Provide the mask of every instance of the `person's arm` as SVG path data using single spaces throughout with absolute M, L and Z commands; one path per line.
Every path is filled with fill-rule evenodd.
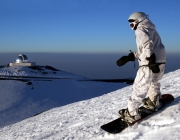
M 153 53 L 153 46 L 154 48 L 153 42 L 148 34 L 148 32 L 144 29 L 138 29 L 136 32 L 136 37 L 138 41 L 139 45 L 139 47 L 142 47 L 138 49 L 141 49 L 141 53 L 144 53 L 145 58 L 146 58 L 150 57 Z M 138 56 L 137 52 L 135 55 L 136 56 Z

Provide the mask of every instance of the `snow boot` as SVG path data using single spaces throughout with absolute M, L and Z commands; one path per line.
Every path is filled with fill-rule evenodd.
M 129 109 L 123 109 L 119 111 L 119 112 L 121 119 L 122 120 L 128 123 L 128 124 L 132 124 L 133 123 L 137 120 L 141 119 L 141 115 L 139 111 L 140 110 L 137 110 L 138 114 L 135 116 L 131 116 L 128 110 Z
M 149 111 L 153 111 L 151 112 L 157 111 L 160 107 L 161 109 L 162 103 L 160 96 L 161 95 L 158 95 L 154 97 L 154 100 L 150 100 L 150 98 L 149 97 L 144 99 L 143 99 L 142 103 L 143 101 L 143 108 L 147 109 Z

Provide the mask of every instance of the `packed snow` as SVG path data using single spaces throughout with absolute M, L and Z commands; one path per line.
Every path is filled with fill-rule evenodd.
M 127 106 L 127 101 L 132 91 L 132 85 L 129 86 L 124 83 L 110 83 L 87 81 L 78 81 L 85 78 L 83 77 L 59 71 L 56 73 L 58 78 L 66 78 L 66 74 L 69 79 L 51 79 L 52 76 L 47 75 L 48 79 L 29 78 L 33 72 L 23 68 L 16 67 L 9 70 L 9 68 L 2 68 L 0 72 L 8 73 L 13 73 L 14 69 L 19 71 L 22 74 L 19 81 L 6 79 L 0 81 L 0 103 L 1 101 L 0 110 L 1 115 L 0 120 L 0 140 L 41 140 L 45 139 L 50 140 L 115 140 L 129 140 L 136 139 L 145 140 L 143 139 L 152 140 L 176 140 L 180 139 L 180 122 L 179 118 L 180 112 L 180 70 L 178 70 L 165 74 L 162 80 L 160 81 L 162 94 L 167 93 L 171 94 L 175 97 L 175 101 L 171 103 L 168 107 L 152 115 L 131 127 L 130 127 L 118 134 L 110 134 L 100 129 L 100 126 L 113 120 L 119 117 L 118 113 L 119 109 L 126 108 Z M 26 80 L 22 78 L 25 76 Z

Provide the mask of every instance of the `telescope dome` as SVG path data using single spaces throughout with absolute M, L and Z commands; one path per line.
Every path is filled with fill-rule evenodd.
M 24 63 L 29 62 L 29 61 L 26 55 L 22 54 L 21 54 L 17 57 L 16 62 L 17 63 Z

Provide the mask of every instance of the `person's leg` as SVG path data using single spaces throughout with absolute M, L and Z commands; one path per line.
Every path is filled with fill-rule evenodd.
M 149 89 L 148 94 L 149 99 L 152 101 L 156 100 L 156 96 L 161 95 L 160 89 L 160 85 L 159 80 L 162 79 L 163 75 L 164 75 L 165 65 L 166 64 L 162 64 L 158 67 L 160 68 L 160 72 L 156 74 L 153 74 L 152 81 L 152 82 Z
M 149 89 L 148 94 L 148 98 L 144 99 L 143 101 L 144 105 L 143 106 L 148 109 L 153 111 L 159 109 L 161 106 L 160 97 L 161 99 L 160 85 L 159 81 L 162 77 L 164 73 L 165 65 L 163 64 L 159 66 L 160 68 L 160 72 L 157 74 L 153 74 L 152 81 L 152 82 Z
M 160 90 L 160 83 L 157 82 L 162 78 L 162 77 L 164 73 L 164 65 L 160 65 L 160 73 L 156 74 L 153 73 L 149 68 L 150 67 L 142 67 L 138 70 L 133 86 L 133 91 L 128 101 L 128 107 L 129 108 L 120 110 L 119 113 L 121 115 L 121 119 L 130 123 L 132 123 L 137 120 L 141 118 L 141 112 L 139 112 L 139 106 L 143 104 L 141 103 L 144 103 L 143 108 L 145 104 L 147 107 L 147 109 L 149 109 L 149 105 L 153 112 L 159 104 L 158 105 L 159 100 Z M 146 98 L 144 98 L 148 95 L 150 97 Z M 157 100 L 154 102 L 150 101 L 152 100 Z
M 137 74 L 133 85 L 133 91 L 128 101 L 128 109 L 131 116 L 134 116 L 138 114 L 138 110 L 137 110 L 142 103 L 142 100 L 146 97 L 151 84 L 152 80 L 153 73 L 152 72 L 149 68 L 150 67 L 143 66 L 145 67 L 140 67 L 138 71 L 137 70 Z

